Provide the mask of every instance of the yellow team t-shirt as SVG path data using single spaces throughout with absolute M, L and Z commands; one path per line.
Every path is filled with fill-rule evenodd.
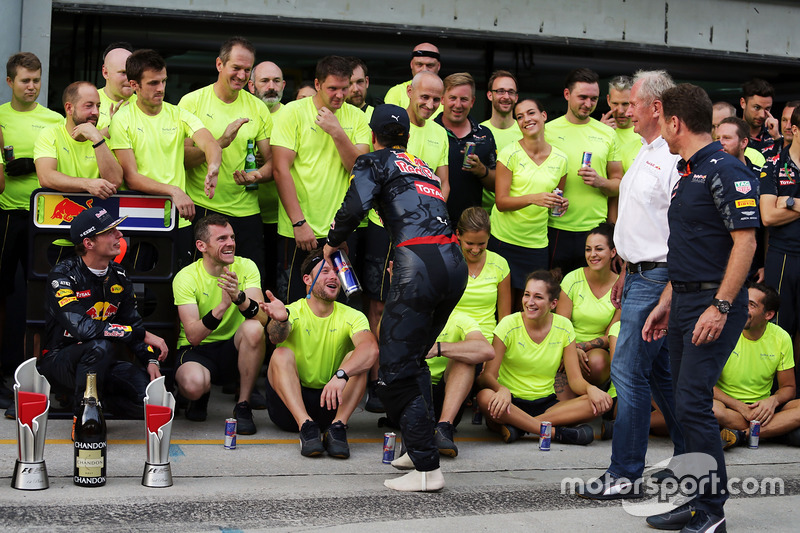
M 280 199 L 274 179 L 268 182 L 259 184 L 258 193 L 258 204 L 263 224 L 277 224 Z M 273 123 L 279 113 L 286 107 L 282 104 L 281 107 L 271 115 Z
M 335 215 L 340 207 L 348 186 L 350 169 L 344 167 L 332 138 L 315 123 L 318 112 L 312 97 L 286 104 L 275 121 L 271 142 L 271 146 L 278 146 L 292 150 L 296 155 L 290 171 L 294 181 L 298 200 L 307 223 L 318 239 L 326 236 Z M 346 134 L 353 144 L 370 145 L 371 133 L 364 113 L 354 106 L 346 103 L 334 113 Z M 290 238 L 294 235 L 292 225 L 284 207 L 280 203 L 278 218 L 278 234 Z
M 554 382 L 557 371 L 563 358 L 563 350 L 575 340 L 572 324 L 567 318 L 553 314 L 550 332 L 540 344 L 533 342 L 524 326 L 522 316 L 520 312 L 509 315 L 500 321 L 494 331 L 494 335 L 501 340 L 507 348 L 500 367 L 498 380 L 500 384 L 508 388 L 514 397 L 529 400 L 535 400 L 554 394 Z
M 620 333 L 621 325 L 620 320 L 611 325 L 608 332 L 608 336 L 618 338 Z M 617 396 L 617 392 L 614 384 L 611 381 L 608 391 L 607 391 L 611 398 L 615 398 Z
M 599 298 L 595 297 L 587 281 L 584 268 L 579 268 L 567 274 L 561 282 L 561 287 L 570 299 L 573 305 L 571 321 L 574 328 L 577 342 L 586 342 L 605 335 L 616 310 L 610 300 L 611 290 Z
M 34 145 L 41 132 L 52 126 L 63 125 L 64 117 L 40 104 L 30 111 L 18 112 L 11 107 L 11 102 L 0 105 L 0 125 L 2 129 L 4 146 L 13 146 L 15 158 L 34 158 Z M 40 186 L 37 175 L 33 173 L 17 176 L 5 176 L 5 189 L 0 196 L 0 208 L 7 210 L 30 210 L 30 199 L 32 192 Z
M 787 332 L 775 324 L 767 323 L 767 327 L 761 338 L 755 341 L 747 339 L 742 334 L 724 367 L 716 385 L 720 390 L 733 398 L 746 403 L 752 403 L 769 397 L 776 372 L 795 368 L 791 338 Z
M 509 276 L 510 271 L 507 260 L 495 252 L 487 250 L 485 263 L 483 268 L 476 278 L 469 276 L 467 286 L 454 311 L 462 313 L 477 321 L 483 334 L 491 344 L 493 338 L 493 331 L 496 325 L 496 316 L 498 292 L 498 285 Z
M 435 341 L 443 343 L 453 343 L 465 341 L 467 335 L 472 332 L 481 332 L 480 326 L 474 319 L 463 313 L 454 310 L 451 314 L 445 326 Z M 439 384 L 446 370 L 449 359 L 446 357 L 434 357 L 426 360 L 431 374 L 431 381 L 433 385 Z
M 100 107 L 99 111 L 98 122 L 96 126 L 99 131 L 109 126 L 111 121 L 110 111 L 111 107 L 117 105 L 120 101 L 115 101 L 108 97 L 103 88 L 98 89 L 100 100 Z M 129 105 L 136 104 L 137 96 L 135 93 L 127 100 L 127 104 L 123 104 L 122 108 Z
M 567 171 L 567 156 L 553 145 L 550 154 L 541 165 L 537 165 L 527 154 L 517 141 L 505 147 L 498 155 L 498 160 L 512 172 L 510 196 L 514 197 L 545 192 L 552 192 Z M 549 209 L 535 205 L 531 205 L 521 209 L 512 211 L 501 211 L 494 206 L 491 213 L 492 233 L 497 239 L 510 244 L 527 248 L 539 249 L 548 247 L 547 227 L 549 216 Z M 567 212 L 573 209 L 572 203 Z
M 591 167 L 602 177 L 607 178 L 607 162 L 621 161 L 618 148 L 615 130 L 593 118 L 586 124 L 578 125 L 568 122 L 565 115 L 547 123 L 545 137 L 548 142 L 565 153 L 568 159 L 566 184 L 564 188 L 564 196 L 569 199 L 570 207 L 562 217 L 550 217 L 549 225 L 554 228 L 573 232 L 590 230 L 607 219 L 608 199 L 599 189 L 586 185 L 577 173 L 580 168 L 584 151 L 592 153 Z
M 621 160 L 623 168 L 623 172 L 627 172 L 628 169 L 632 164 L 642 146 L 642 137 L 634 131 L 633 127 L 623 129 L 619 128 L 615 129 L 617 140 L 618 150 Z
M 257 190 L 247 191 L 243 185 L 236 184 L 233 178 L 234 171 L 244 169 L 247 146 L 249 140 L 256 142 L 269 139 L 272 131 L 272 119 L 268 107 L 260 99 L 246 91 L 240 91 L 235 101 L 229 104 L 219 99 L 214 92 L 213 84 L 187 94 L 180 100 L 178 106 L 187 110 L 197 117 L 216 139 L 221 137 L 230 123 L 244 117 L 250 120 L 242 125 L 232 143 L 222 150 L 222 158 L 217 186 L 212 200 L 204 193 L 204 183 L 207 172 L 207 166 L 205 162 L 199 166 L 186 170 L 186 192 L 197 205 L 234 217 L 244 217 L 259 213 Z
M 64 125 L 50 127 L 42 132 L 36 142 L 34 150 L 34 161 L 43 158 L 52 158 L 57 160 L 57 171 L 69 176 L 85 178 L 99 178 L 100 176 L 92 141 L 88 140 L 80 142 L 73 139 Z
M 172 281 L 175 306 L 195 304 L 198 308 L 199 316 L 203 317 L 221 302 L 222 296 L 222 290 L 217 284 L 218 278 L 208 273 L 204 266 L 202 258 L 180 270 Z M 241 313 L 235 305 L 231 305 L 224 313 L 219 326 L 210 333 L 200 344 L 206 344 L 231 339 L 245 319 Z M 252 288 L 261 288 L 259 272 L 254 262 L 247 258 L 236 256 L 232 265 L 228 266 L 229 271 L 237 273 L 239 289 L 243 291 Z M 182 323 L 178 342 L 179 347 L 190 345 L 186 337 L 184 327 Z
M 520 140 L 522 138 L 522 134 L 516 122 L 509 128 L 501 129 L 496 127 L 491 124 L 491 120 L 486 120 L 480 124 L 486 127 L 493 133 L 498 153 L 510 144 Z M 483 209 L 490 213 L 495 203 L 495 193 L 483 188 L 482 197 L 482 205 Z
M 135 103 L 125 106 L 116 113 L 111 121 L 109 146 L 112 150 L 132 148 L 139 173 L 161 183 L 173 185 L 186 192 L 186 172 L 184 166 L 184 140 L 193 136 L 196 132 L 204 127 L 201 121 L 189 111 L 165 102 L 157 116 L 146 115 Z M 179 228 L 189 226 L 190 222 L 183 218 L 179 218 Z
M 317 317 L 309 306 L 306 298 L 302 298 L 287 306 L 290 314 L 291 331 L 287 339 L 277 346 L 290 349 L 294 353 L 301 386 L 315 389 L 322 389 L 336 372 L 347 353 L 354 349 L 353 338 L 356 333 L 369 330 L 369 322 L 364 314 L 346 305 L 335 302 L 333 312 L 326 317 Z

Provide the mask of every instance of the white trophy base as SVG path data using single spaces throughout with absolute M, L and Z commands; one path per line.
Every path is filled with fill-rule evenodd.
M 142 478 L 142 485 L 151 488 L 162 488 L 169 487 L 173 485 L 170 463 L 160 464 L 153 464 L 146 462 Z
M 41 490 L 49 488 L 49 480 L 45 463 L 44 461 L 38 462 L 23 462 L 17 459 L 14 469 L 11 482 L 11 487 L 20 490 Z

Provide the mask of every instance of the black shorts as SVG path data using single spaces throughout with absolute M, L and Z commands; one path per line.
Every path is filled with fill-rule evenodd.
M 511 278 L 511 286 L 516 289 L 524 290 L 525 286 L 525 280 L 532 271 L 548 269 L 548 252 L 547 248 L 528 248 L 504 242 L 494 237 L 490 237 L 488 248 L 502 257 L 508 262 Z
M 235 378 L 238 367 L 238 355 L 233 338 L 228 340 L 208 343 L 197 346 L 185 346 L 178 348 L 176 369 L 182 364 L 189 362 L 196 362 L 208 369 L 211 375 L 211 382 L 215 384 L 224 384 Z
M 555 393 L 548 396 L 534 400 L 526 400 L 518 398 L 512 396 L 512 404 L 516 406 L 532 417 L 538 417 L 551 407 L 559 403 Z
M 267 408 L 269 417 L 276 426 L 285 431 L 294 432 L 299 432 L 299 429 L 292 414 L 272 387 L 268 378 L 265 381 L 265 394 L 267 401 Z M 336 410 L 329 410 L 320 406 L 321 394 L 323 389 L 314 389 L 305 387 L 301 387 L 301 392 L 303 401 L 305 408 L 312 420 L 318 423 L 322 432 L 326 431 L 335 418 L 336 414 Z
M 590 230 L 584 231 L 575 231 L 561 230 L 550 227 L 548 229 L 548 237 L 549 269 L 560 268 L 564 275 L 577 269 L 586 266 L 585 251 L 585 242 Z
M 386 229 L 370 221 L 366 229 L 363 251 L 363 276 L 361 281 L 365 295 L 373 300 L 384 302 L 388 294 L 390 278 L 387 270 L 389 263 L 393 258 L 389 235 Z
M 24 270 L 23 274 L 27 279 L 28 251 L 28 227 L 30 215 L 29 211 L 23 210 L 6 210 L 0 209 L 0 298 L 4 298 L 15 292 L 16 288 L 15 284 L 16 278 L 17 265 L 21 262 Z

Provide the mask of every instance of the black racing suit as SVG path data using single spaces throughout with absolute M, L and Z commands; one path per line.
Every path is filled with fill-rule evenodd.
M 46 301 L 46 328 L 43 353 L 37 365 L 39 370 L 56 390 L 74 391 L 74 407 L 77 412 L 85 388 L 87 372 L 96 372 L 99 390 L 105 407 L 120 416 L 142 418 L 144 393 L 149 381 L 147 373 L 130 362 L 117 360 L 114 343 L 126 343 L 146 367 L 149 359 L 157 356 L 149 346 L 143 342 L 145 331 L 141 317 L 136 308 L 133 287 L 120 264 L 110 262 L 106 275 L 98 276 L 91 272 L 80 257 L 75 256 L 59 262 L 48 275 Z
M 371 207 L 376 208 L 389 234 L 394 247 L 393 275 L 380 326 L 380 364 L 378 393 L 391 419 L 400 424 L 407 451 L 418 471 L 430 471 L 439 468 L 439 454 L 434 442 L 434 421 L 430 374 L 425 358 L 466 287 L 467 269 L 461 250 L 449 224 L 447 207 L 436 176 L 424 162 L 398 148 L 387 148 L 358 157 L 354 166 L 350 186 L 327 237 L 331 246 L 339 246 L 357 226 Z

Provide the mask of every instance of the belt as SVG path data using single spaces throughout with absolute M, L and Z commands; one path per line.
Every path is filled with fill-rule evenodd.
M 651 270 L 656 268 L 663 267 L 667 267 L 667 262 L 640 262 L 638 263 L 627 263 L 626 268 L 627 272 L 632 274 L 639 273 Z
M 425 236 L 412 238 L 398 244 L 396 247 L 401 247 L 420 244 L 443 244 L 458 243 L 457 235 L 453 234 L 450 236 L 441 235 L 431 236 Z
M 697 292 L 716 289 L 720 287 L 720 282 L 685 282 L 671 281 L 673 290 L 678 293 L 686 293 Z

